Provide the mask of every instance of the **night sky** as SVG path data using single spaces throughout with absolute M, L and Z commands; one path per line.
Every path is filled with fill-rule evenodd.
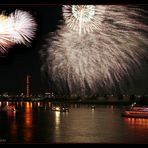
M 47 79 L 43 77 L 40 69 L 41 67 L 41 62 L 39 54 L 39 51 L 46 42 L 45 40 L 49 32 L 52 32 L 56 30 L 60 19 L 62 19 L 61 10 L 61 5 L 0 5 L 0 12 L 5 11 L 6 14 L 9 14 L 17 9 L 28 11 L 33 15 L 38 25 L 36 36 L 32 43 L 31 42 L 31 47 L 27 47 L 24 45 L 16 45 L 12 47 L 6 55 L 2 56 L 0 56 L 0 93 L 7 92 L 11 94 L 14 94 L 27 91 L 26 90 L 26 85 L 25 83 L 26 79 L 26 75 L 28 74 L 32 76 L 31 81 L 31 92 L 34 93 L 40 93 L 45 92 L 49 90 L 48 81 Z M 143 64 L 143 68 L 140 72 L 135 75 L 135 79 L 132 85 L 126 89 L 126 93 L 134 94 L 141 94 L 148 93 L 148 63 Z
M 3 5 L 5 6 L 0 6 L 0 11 L 2 12 L 3 11 L 7 14 L 9 14 L 17 9 L 22 10 L 28 11 L 32 14 L 36 21 L 38 26 L 35 39 L 31 42 L 31 47 L 27 47 L 24 45 L 16 45 L 12 47 L 6 55 L 2 56 L 0 56 L 0 92 L 11 92 L 9 93 L 25 92 L 26 88 L 25 83 L 26 79 L 26 75 L 28 74 L 32 76 L 31 81 L 31 89 L 32 93 L 36 93 L 45 92 L 49 90 L 48 83 L 47 79 L 43 78 L 42 74 L 40 69 L 41 65 L 40 57 L 38 52 L 46 42 L 45 40 L 48 35 L 48 33 L 54 31 L 56 28 L 58 24 L 61 17 L 61 5 L 8 5 Z

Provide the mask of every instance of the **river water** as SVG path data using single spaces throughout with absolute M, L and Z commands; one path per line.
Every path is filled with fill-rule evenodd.
M 91 105 L 69 104 L 69 112 L 51 111 L 47 108 L 55 104 L 48 102 L 16 102 L 12 104 L 17 107 L 17 112 L 0 112 L 0 143 L 47 143 L 51 144 L 64 143 L 78 143 L 113 144 L 123 144 L 125 143 L 138 144 L 148 143 L 148 119 L 142 119 L 126 118 L 121 116 L 121 113 L 124 107 L 122 106 L 112 106 L 96 105 L 94 110 L 91 107 Z M 0 102 L 0 107 L 10 104 L 10 102 Z

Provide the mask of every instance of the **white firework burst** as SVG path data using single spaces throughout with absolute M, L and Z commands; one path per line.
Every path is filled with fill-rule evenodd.
M 105 7 L 101 6 L 97 6 L 97 7 L 93 5 L 71 5 L 73 6 L 68 5 L 64 5 L 63 8 L 63 15 L 65 19 L 65 24 L 71 29 L 78 32 L 80 36 L 82 32 L 83 33 L 87 33 L 91 32 L 100 28 L 101 24 L 103 18 L 99 16 L 103 16 L 101 15 L 104 14 L 105 10 Z
M 99 89 L 108 90 L 112 90 L 112 88 L 116 88 L 117 86 L 122 88 L 122 83 L 125 79 L 129 79 L 134 76 L 135 71 L 139 70 L 140 67 L 142 67 L 142 60 L 148 57 L 148 52 L 145 50 L 148 46 L 148 39 L 146 33 L 148 30 L 148 26 L 141 19 L 146 18 L 140 14 L 145 13 L 145 11 L 139 8 L 132 6 L 102 5 L 92 6 L 83 6 L 63 6 L 63 10 L 64 22 L 55 33 L 49 40 L 45 48 L 41 52 L 41 56 L 44 63 L 42 69 L 48 71 L 49 78 L 51 83 L 50 84 L 60 92 L 64 93 L 84 95 L 82 94 L 94 94 L 99 93 Z
M 1 14 L 0 17 L 0 51 L 1 53 L 5 53 L 7 48 L 10 48 L 12 46 L 10 32 L 8 32 L 9 28 L 8 16 L 6 16 L 3 14 Z
M 35 32 L 37 25 L 34 19 L 31 14 L 25 11 L 17 10 L 15 12 L 10 14 L 9 16 L 2 14 L 0 16 L 0 52 L 3 53 L 7 52 L 7 49 L 11 47 L 15 44 L 23 44 L 28 45 L 34 37 L 35 36 Z
M 15 12 L 10 14 L 9 20 L 12 25 L 11 26 L 11 32 L 12 40 L 13 42 L 21 44 L 21 43 L 26 45 L 31 42 L 32 39 L 34 38 L 37 24 L 36 23 L 34 19 L 30 13 L 25 11 L 20 10 L 16 10 Z

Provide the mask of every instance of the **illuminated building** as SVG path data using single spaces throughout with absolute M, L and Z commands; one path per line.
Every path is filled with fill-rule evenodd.
M 31 76 L 29 75 L 27 75 L 26 84 L 26 97 L 29 98 L 30 96 L 30 80 Z

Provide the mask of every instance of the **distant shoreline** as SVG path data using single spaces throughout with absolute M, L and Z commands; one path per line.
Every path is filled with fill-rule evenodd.
M 99 105 L 130 105 L 134 102 L 138 103 L 136 104 L 148 105 L 148 98 L 146 97 L 137 98 L 135 97 L 115 97 L 109 96 L 109 97 L 87 98 L 70 98 L 56 97 L 52 98 L 42 97 L 29 97 L 31 98 L 23 97 L 2 97 L 0 98 L 0 102 L 50 102 L 54 104 L 82 104 Z
M 0 99 L 0 102 L 50 102 L 54 104 L 83 104 L 98 105 L 130 105 L 135 101 L 127 101 L 121 100 L 117 100 L 111 101 L 113 100 L 109 101 L 111 100 L 100 100 L 102 101 L 98 100 L 88 100 L 90 101 L 86 100 L 81 101 L 77 100 L 79 101 L 75 100 L 50 100 L 46 99 L 42 100 L 38 100 L 24 99 L 22 100 L 18 99 L 18 100 Z M 144 105 L 148 105 L 147 101 Z

